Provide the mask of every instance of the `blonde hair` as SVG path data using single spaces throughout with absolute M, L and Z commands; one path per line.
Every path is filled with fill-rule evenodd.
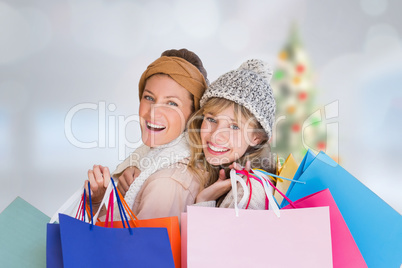
M 214 166 L 208 163 L 205 158 L 202 147 L 202 143 L 200 135 L 200 130 L 203 119 L 205 113 L 216 114 L 230 107 L 233 107 L 236 121 L 240 121 L 241 116 L 250 123 L 248 125 L 254 129 L 254 133 L 261 141 L 255 146 L 249 146 L 244 155 L 235 161 L 245 167 L 246 161 L 250 161 L 251 165 L 251 168 L 260 168 L 270 172 L 276 172 L 276 162 L 273 158 L 270 150 L 270 146 L 268 142 L 268 135 L 254 116 L 247 108 L 232 101 L 221 98 L 211 98 L 205 103 L 203 107 L 192 115 L 188 122 L 188 128 L 191 156 L 188 166 L 194 171 L 199 178 L 201 183 L 201 187 L 207 187 L 215 182 L 219 178 L 219 169 L 224 168 L 228 177 L 229 168 L 228 167 L 231 163 L 220 166 Z M 207 178 L 203 175 L 205 171 L 209 173 L 209 177 Z

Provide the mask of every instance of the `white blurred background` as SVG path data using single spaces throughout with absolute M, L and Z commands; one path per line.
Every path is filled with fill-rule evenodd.
M 302 1 L 212 0 L 140 1 L 28 0 L 7 0 L 0 3 L 0 212 L 16 197 L 20 196 L 50 216 L 71 194 L 83 184 L 88 170 L 94 164 L 103 164 L 113 169 L 132 149 L 125 147 L 124 141 L 130 142 L 130 147 L 138 146 L 140 140 L 139 127 L 134 121 L 138 108 L 138 80 L 147 65 L 158 57 L 163 50 L 174 48 L 188 48 L 200 56 L 212 81 L 225 72 L 238 67 L 246 58 L 257 57 L 275 64 L 279 52 L 286 41 L 292 24 L 296 22 L 305 49 L 309 56 L 319 90 L 317 102 L 322 106 L 339 100 L 339 154 L 342 166 L 398 211 L 402 213 L 401 139 L 398 133 L 402 131 L 402 23 L 400 17 L 402 2 L 397 0 L 325 1 L 306 0 Z M 65 119 L 71 120 L 71 129 L 76 141 L 85 142 L 88 148 L 82 148 L 65 136 Z M 81 104 L 88 109 L 78 111 L 72 118 L 69 111 Z

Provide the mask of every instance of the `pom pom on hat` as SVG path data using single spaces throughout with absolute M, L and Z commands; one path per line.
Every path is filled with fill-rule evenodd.
M 200 101 L 201 108 L 205 104 L 208 99 L 215 97 L 223 98 L 239 104 L 247 108 L 256 118 L 264 129 L 270 139 L 272 135 L 272 129 L 275 118 L 276 103 L 273 94 L 272 89 L 269 84 L 273 73 L 272 69 L 263 61 L 256 59 L 246 60 L 238 69 L 229 72 L 221 76 L 208 87 Z
M 238 70 L 247 70 L 252 71 L 259 75 L 260 77 L 264 79 L 269 83 L 270 83 L 273 73 L 273 71 L 267 63 L 263 61 L 256 59 L 252 59 L 250 60 L 245 61 L 247 62 L 242 63 Z

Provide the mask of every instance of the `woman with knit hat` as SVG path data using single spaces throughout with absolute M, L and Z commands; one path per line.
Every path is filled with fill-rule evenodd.
M 191 145 L 191 156 L 190 167 L 203 166 L 210 176 L 208 184 L 213 184 L 199 192 L 196 201 L 197 205 L 207 206 L 234 207 L 234 199 L 230 179 L 227 179 L 227 171 L 232 168 L 241 169 L 243 165 L 247 168 L 260 168 L 270 172 L 276 169 L 274 160 L 271 154 L 268 141 L 272 136 L 272 129 L 274 121 L 276 105 L 269 82 L 273 73 L 264 62 L 259 60 L 247 60 L 238 69 L 229 72 L 221 76 L 207 88 L 200 102 L 201 107 L 189 121 L 189 137 Z M 250 180 L 252 191 L 247 207 L 251 209 L 266 209 L 264 187 L 256 180 Z M 239 201 L 244 195 L 243 188 L 239 187 L 237 193 Z
M 140 219 L 176 216 L 180 217 L 181 212 L 185 211 L 187 205 L 193 204 L 200 189 L 200 185 L 204 185 L 205 177 L 195 176 L 192 169 L 187 166 L 190 150 L 186 136 L 186 124 L 192 113 L 199 109 L 199 101 L 207 86 L 207 74 L 200 60 L 196 54 L 186 49 L 165 51 L 159 58 L 149 65 L 140 78 L 139 87 L 140 106 L 139 111 L 140 123 L 143 145 L 137 149 L 125 160 L 120 164 L 112 174 L 113 178 L 119 181 L 119 190 L 124 193 L 126 202 Z M 88 179 L 91 184 L 92 201 L 95 207 L 101 202 L 110 179 L 110 174 L 107 167 L 95 165 L 92 170 L 88 170 Z

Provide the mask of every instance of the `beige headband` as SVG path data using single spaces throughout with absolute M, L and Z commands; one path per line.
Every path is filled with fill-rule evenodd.
M 142 75 L 139 82 L 139 96 L 141 100 L 147 78 L 155 74 L 164 74 L 168 75 L 179 84 L 191 93 L 194 97 L 194 105 L 196 110 L 200 109 L 199 108 L 199 102 L 207 86 L 204 76 L 201 73 L 194 65 L 183 59 L 178 57 L 172 57 L 162 56 L 149 65 L 145 71 Z

